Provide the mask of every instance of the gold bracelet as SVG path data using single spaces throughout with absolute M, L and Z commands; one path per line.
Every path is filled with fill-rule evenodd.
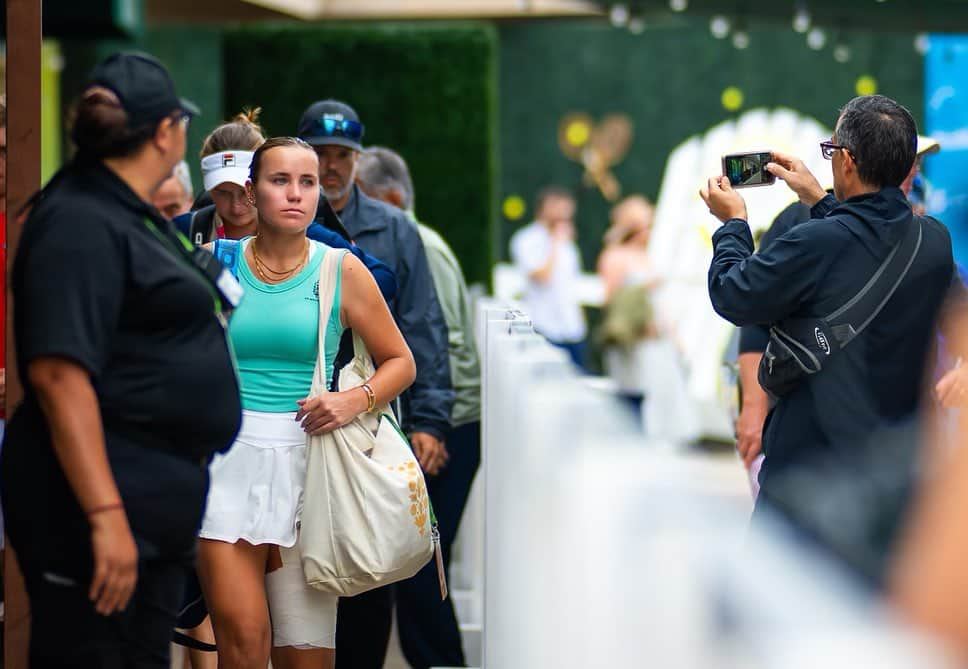
M 363 389 L 367 396 L 368 405 L 366 410 L 368 413 L 374 411 L 376 403 L 376 399 L 375 394 L 372 388 L 368 383 L 365 383 L 360 386 Z

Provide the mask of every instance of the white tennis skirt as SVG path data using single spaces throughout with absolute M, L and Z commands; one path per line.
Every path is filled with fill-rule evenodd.
M 205 514 L 199 536 L 203 538 L 234 543 L 241 539 L 253 544 L 273 544 L 283 547 L 294 547 L 297 537 L 297 525 L 301 512 L 306 471 L 306 435 L 295 418 L 295 412 L 273 413 L 244 410 L 240 432 L 235 442 L 225 454 L 217 454 L 210 465 L 210 487 Z

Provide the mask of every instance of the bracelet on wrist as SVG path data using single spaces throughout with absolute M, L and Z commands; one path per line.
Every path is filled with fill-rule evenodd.
M 376 403 L 376 399 L 375 394 L 372 388 L 368 383 L 365 383 L 360 386 L 363 389 L 367 396 L 367 407 L 366 412 L 371 412 L 374 410 Z
M 96 506 L 86 512 L 86 516 L 90 517 L 105 512 L 115 510 L 123 510 L 124 506 L 122 502 L 113 503 Z

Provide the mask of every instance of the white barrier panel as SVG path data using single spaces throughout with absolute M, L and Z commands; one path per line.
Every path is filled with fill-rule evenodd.
M 610 394 L 578 375 L 565 356 L 534 333 L 525 313 L 491 303 L 481 308 L 484 414 L 484 485 L 485 523 L 483 666 L 487 669 L 582 669 L 604 667 L 661 667 L 665 669 L 771 669 L 778 667 L 852 669 L 858 666 L 931 669 L 948 667 L 932 646 L 900 626 L 847 579 L 779 531 L 748 537 L 749 499 L 739 461 L 646 444 L 622 405 Z

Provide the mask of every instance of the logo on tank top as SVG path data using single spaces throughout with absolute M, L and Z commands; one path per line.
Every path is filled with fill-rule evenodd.
M 319 282 L 317 279 L 314 283 L 312 291 L 312 296 L 307 296 L 303 299 L 310 301 L 319 302 Z

